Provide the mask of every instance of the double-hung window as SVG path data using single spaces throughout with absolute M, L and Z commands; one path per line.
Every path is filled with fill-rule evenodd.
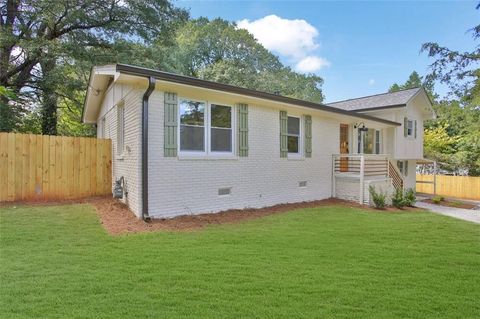
M 232 107 L 228 106 L 221 105 L 215 104 L 210 104 L 210 133 L 210 148 L 211 152 L 223 152 L 232 153 L 232 140 L 233 135 L 232 128 Z
M 180 152 L 184 154 L 192 154 L 205 155 L 209 154 L 216 155 L 228 155 L 233 154 L 234 145 L 234 130 L 233 126 L 234 122 L 234 112 L 232 106 L 210 103 L 186 99 L 179 100 L 179 121 L 180 125 L 179 144 Z
M 412 120 L 407 120 L 407 135 L 408 137 L 412 137 L 414 133 L 414 121 Z
M 406 160 L 398 160 L 397 162 L 397 166 L 400 172 L 405 176 L 409 175 L 408 174 L 408 161 Z
M 181 100 L 179 105 L 180 117 L 180 151 L 193 152 L 205 152 L 205 133 L 206 103 L 197 101 L 187 100 Z
M 288 153 L 292 155 L 300 155 L 301 145 L 301 138 L 300 131 L 301 133 L 300 118 L 298 117 L 288 116 L 287 133 L 287 137 Z

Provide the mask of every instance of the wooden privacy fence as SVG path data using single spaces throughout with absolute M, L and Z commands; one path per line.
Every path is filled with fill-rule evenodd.
M 449 197 L 454 197 L 466 199 L 480 200 L 480 177 L 464 176 L 458 176 L 436 175 L 436 194 Z M 416 191 L 422 193 L 433 194 L 434 188 L 433 184 L 417 183 L 416 186 Z M 417 182 L 432 182 L 435 176 L 431 175 L 425 175 L 417 174 L 416 177 Z
M 28 134 L 0 133 L 0 201 L 23 201 L 75 199 L 86 197 L 111 194 L 112 185 L 111 172 L 111 141 L 107 139 L 38 135 Z

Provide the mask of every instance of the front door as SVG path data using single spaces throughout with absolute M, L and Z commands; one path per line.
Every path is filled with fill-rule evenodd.
M 346 124 L 340 124 L 340 154 L 349 154 L 348 137 L 348 125 Z M 344 172 L 348 171 L 348 157 L 341 157 L 340 160 L 340 172 Z

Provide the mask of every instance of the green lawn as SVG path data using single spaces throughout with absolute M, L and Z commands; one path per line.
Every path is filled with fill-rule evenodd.
M 293 211 L 235 225 L 214 226 L 200 231 L 183 233 L 149 233 L 112 237 L 104 231 L 92 207 L 88 205 L 1 208 L 0 318 L 172 318 L 176 317 L 231 318 L 327 317 L 352 318 L 436 318 L 440 317 L 471 318 L 480 317 L 480 226 L 423 212 L 399 213 L 378 213 L 340 207 L 326 207 Z

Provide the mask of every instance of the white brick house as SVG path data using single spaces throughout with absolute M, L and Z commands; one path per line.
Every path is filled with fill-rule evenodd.
M 143 68 L 119 64 L 92 68 L 82 121 L 97 125 L 97 136 L 112 139 L 113 177 L 117 180 L 124 177 L 124 200 L 138 217 L 155 218 L 220 211 L 234 208 L 261 207 L 284 203 L 325 199 L 333 196 L 368 203 L 368 185 L 373 183 L 380 188 L 388 189 L 400 182 L 402 187 L 415 188 L 415 160 L 423 158 L 423 121 L 434 116 L 428 97 L 422 88 L 384 95 L 383 99 L 360 101 L 365 107 L 352 109 L 352 100 L 333 104 L 329 106 Z

